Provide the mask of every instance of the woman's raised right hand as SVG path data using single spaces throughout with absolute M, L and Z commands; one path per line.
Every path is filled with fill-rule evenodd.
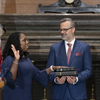
M 12 43 L 11 47 L 13 48 L 11 48 L 14 54 L 15 59 L 18 60 L 20 59 L 19 50 L 16 50 L 14 45 Z

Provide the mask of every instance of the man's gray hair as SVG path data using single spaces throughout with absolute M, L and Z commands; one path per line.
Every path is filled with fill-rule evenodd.
M 75 27 L 76 26 L 76 22 L 74 21 L 70 18 L 62 18 L 60 22 L 61 23 L 68 21 L 70 21 L 70 27 Z

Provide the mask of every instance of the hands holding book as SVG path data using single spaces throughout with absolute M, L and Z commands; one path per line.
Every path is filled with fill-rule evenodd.
M 58 82 L 60 84 L 64 84 L 66 81 L 70 84 L 74 84 L 77 80 L 76 76 L 78 75 L 78 74 L 75 68 L 73 67 L 63 67 L 61 68 L 57 68 L 55 71 L 54 75 L 58 77 L 55 78 L 56 82 Z
M 75 83 L 76 81 L 76 77 L 74 76 L 63 76 L 60 78 L 61 77 L 56 77 L 56 82 L 58 82 L 60 84 L 64 84 L 66 81 L 66 79 L 68 83 L 71 84 Z

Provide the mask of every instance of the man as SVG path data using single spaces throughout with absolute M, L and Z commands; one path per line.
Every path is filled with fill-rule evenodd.
M 52 65 L 56 66 L 60 66 L 75 67 L 78 72 L 78 76 L 77 77 L 73 76 L 62 76 L 61 78 L 57 77 L 55 77 L 53 71 L 49 76 L 50 81 L 51 79 L 52 85 L 52 90 L 51 99 L 54 100 L 85 100 L 87 99 L 86 86 L 86 80 L 91 76 L 92 72 L 92 62 L 90 49 L 88 44 L 82 42 L 77 40 L 74 35 L 75 35 L 75 22 L 70 18 L 65 18 L 61 20 L 60 27 L 60 32 L 62 39 L 62 41 L 51 46 L 50 52 L 49 55 L 47 64 L 47 68 L 50 67 L 51 67 L 52 70 Z

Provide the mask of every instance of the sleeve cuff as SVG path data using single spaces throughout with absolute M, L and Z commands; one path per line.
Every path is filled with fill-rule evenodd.
M 54 82 L 57 84 L 61 84 L 56 81 L 56 78 L 54 78 Z
M 74 86 L 78 81 L 78 77 L 76 77 L 76 82 L 73 83 Z

